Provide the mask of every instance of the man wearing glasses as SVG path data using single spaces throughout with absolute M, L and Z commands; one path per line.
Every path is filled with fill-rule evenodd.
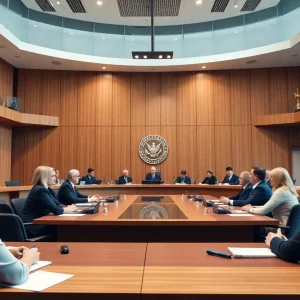
M 78 170 L 74 169 L 73 169 L 69 171 L 67 180 L 62 184 L 58 192 L 58 199 L 62 204 L 67 205 L 65 206 L 70 205 L 78 203 L 97 202 L 99 199 L 99 195 L 91 195 L 89 196 L 81 194 L 77 189 L 75 185 L 78 184 L 79 178 L 80 178 L 80 174 Z

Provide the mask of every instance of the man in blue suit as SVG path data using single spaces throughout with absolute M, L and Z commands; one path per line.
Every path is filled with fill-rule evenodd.
M 81 181 L 85 181 L 85 185 L 96 184 L 95 172 L 94 169 L 90 168 L 88 168 L 88 173 L 87 175 L 82 177 L 80 180 Z
M 251 175 L 248 171 L 245 171 L 241 173 L 239 179 L 240 184 L 242 187 L 238 194 L 234 196 L 232 196 L 228 198 L 223 196 L 220 198 L 223 203 L 222 199 L 223 200 L 246 200 L 249 196 L 253 188 L 253 186 L 250 181 Z
M 162 181 L 160 172 L 156 172 L 156 168 L 155 167 L 151 167 L 150 172 L 151 173 L 147 173 L 145 179 L 146 180 L 161 181 Z
M 187 174 L 186 170 L 182 170 L 181 172 L 181 176 L 177 177 L 174 183 L 177 184 L 191 184 L 191 178 L 188 176 L 186 176 L 186 172 Z
M 251 171 L 251 178 L 250 180 L 253 185 L 253 188 L 249 196 L 246 200 L 221 200 L 223 203 L 235 206 L 242 206 L 250 204 L 250 205 L 255 206 L 262 206 L 271 198 L 272 194 L 272 192 L 265 181 L 266 173 L 265 169 L 258 167 L 254 167 Z
M 123 172 L 123 176 L 120 176 L 119 179 L 119 184 L 132 184 L 132 178 L 127 175 L 129 174 L 128 170 L 124 170 Z
M 226 175 L 223 180 L 222 183 L 224 185 L 239 185 L 239 177 L 233 173 L 233 168 L 231 167 L 227 167 L 226 170 Z
M 79 203 L 95 202 L 99 200 L 99 195 L 95 195 L 89 196 L 81 194 L 80 194 L 75 186 L 78 182 L 80 175 L 78 170 L 73 169 L 69 171 L 68 175 L 68 179 L 64 181 L 64 182 L 60 187 L 58 193 L 58 198 L 59 202 L 67 206 L 68 205 Z

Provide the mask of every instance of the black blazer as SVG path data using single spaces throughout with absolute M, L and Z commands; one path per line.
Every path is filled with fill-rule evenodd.
M 233 174 L 230 180 L 229 180 L 228 176 L 225 176 L 222 182 L 222 184 L 227 183 L 229 183 L 231 185 L 239 185 L 239 177 L 237 175 Z
M 88 196 L 84 195 L 79 193 L 76 187 L 74 185 L 74 190 L 71 183 L 69 180 L 66 180 L 60 187 L 58 193 L 58 201 L 65 205 L 70 205 L 78 203 L 84 203 L 88 202 Z
M 245 200 L 234 200 L 233 203 L 234 206 L 243 206 L 249 204 L 253 206 L 262 206 L 271 198 L 272 194 L 272 192 L 265 181 L 261 181 L 256 187 L 256 188 L 251 190 L 249 197 Z
M 296 263 L 300 261 L 300 231 L 298 231 L 292 238 L 287 241 L 283 241 L 283 240 L 277 237 L 273 238 L 271 242 L 270 247 L 271 251 L 284 260 Z
M 249 196 L 252 190 L 253 190 L 253 186 L 250 182 L 246 187 L 245 189 L 243 188 L 241 189 L 237 195 L 229 197 L 230 200 L 246 200 Z
M 87 175 L 85 176 L 84 176 L 79 180 L 81 181 L 85 181 L 85 185 L 96 184 L 96 178 L 94 177 L 90 177 Z
M 162 181 L 160 172 L 156 172 L 155 174 L 155 178 L 152 178 L 152 174 L 151 173 L 147 173 L 145 179 L 146 180 L 157 180 Z
M 177 177 L 174 183 L 180 183 L 191 184 L 191 178 L 189 176 L 185 176 L 183 179 L 180 175 L 179 177 Z
M 57 199 L 55 194 L 51 188 L 46 188 L 40 184 L 35 184 L 32 188 L 25 202 L 22 212 L 21 218 L 25 223 L 30 222 L 34 219 L 46 216 L 51 213 L 58 215 L 63 214 L 64 210 L 62 205 Z
M 202 180 L 202 184 L 210 184 L 212 185 L 217 184 L 217 178 L 215 176 L 211 176 L 209 179 L 209 177 L 205 177 L 203 181 Z
M 126 184 L 125 177 L 126 176 L 120 176 L 119 179 L 119 184 Z M 131 183 L 132 182 L 132 178 L 127 176 L 126 179 L 127 177 L 127 183 Z

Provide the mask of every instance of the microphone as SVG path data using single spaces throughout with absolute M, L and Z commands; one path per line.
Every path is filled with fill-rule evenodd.
M 199 177 L 198 176 L 194 182 L 194 184 L 197 184 L 198 182 Z

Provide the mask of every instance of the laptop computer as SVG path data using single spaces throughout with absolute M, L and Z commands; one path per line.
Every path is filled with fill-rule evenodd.
M 100 202 L 100 201 L 93 207 L 89 207 L 84 209 L 80 211 L 77 210 L 71 213 L 80 214 L 95 214 L 99 212 Z
M 85 185 L 85 181 L 81 181 L 80 180 L 79 185 Z
M 161 184 L 161 181 L 159 180 L 142 180 L 142 184 Z

